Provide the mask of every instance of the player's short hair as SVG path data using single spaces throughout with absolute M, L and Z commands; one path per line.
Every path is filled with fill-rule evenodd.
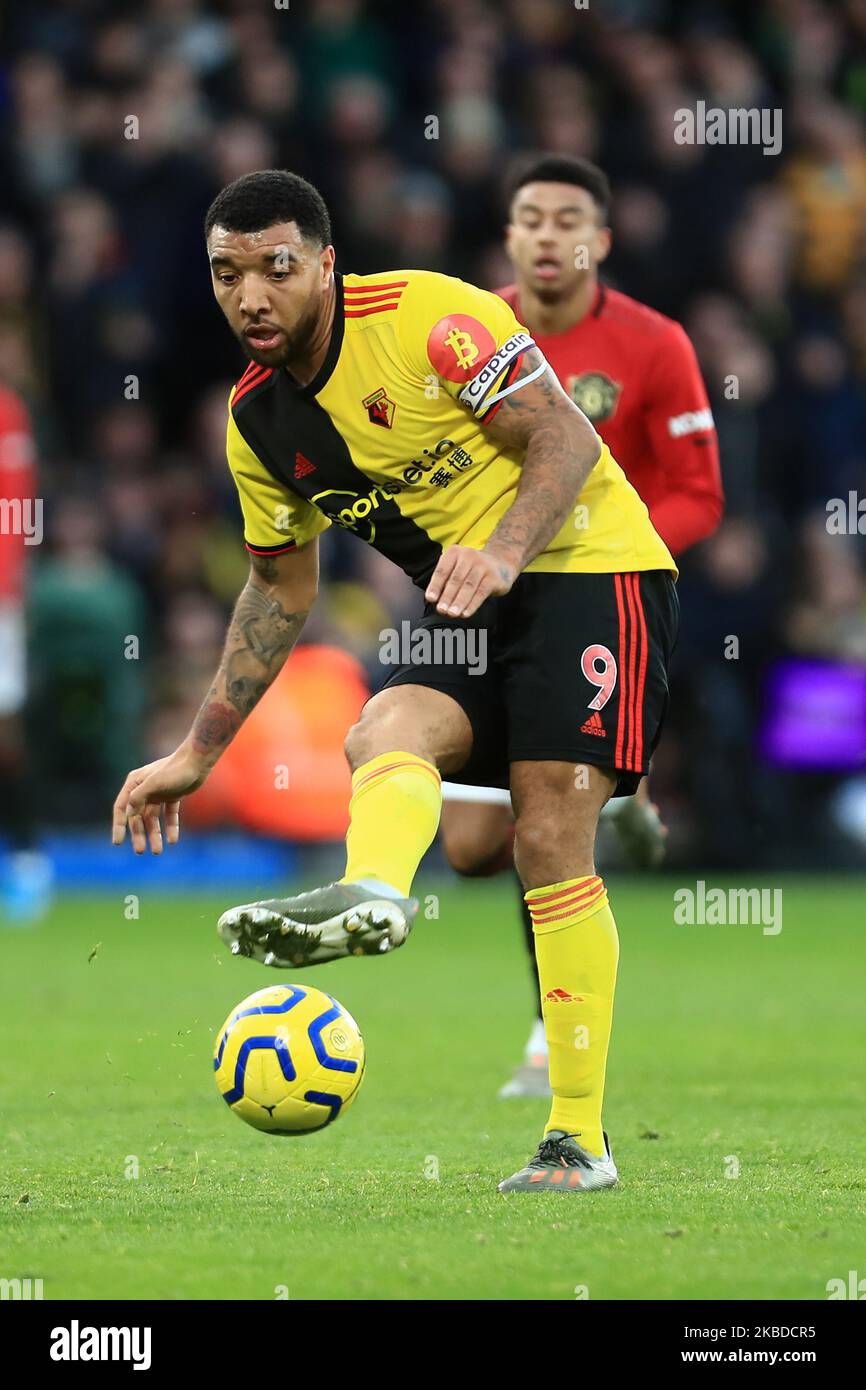
M 276 224 L 295 221 L 302 237 L 323 247 L 331 243 L 331 225 L 328 209 L 319 191 L 301 176 L 285 170 L 269 169 L 245 174 L 223 188 L 210 205 L 205 220 L 205 236 L 217 225 L 231 232 L 248 233 L 261 231 Z
M 517 194 L 522 187 L 532 182 L 556 182 L 576 185 L 588 191 L 596 204 L 601 222 L 606 223 L 609 215 L 610 201 L 610 186 L 606 175 L 600 168 L 584 158 L 565 155 L 542 155 L 526 158 L 513 168 L 507 182 L 507 202 L 510 211 Z

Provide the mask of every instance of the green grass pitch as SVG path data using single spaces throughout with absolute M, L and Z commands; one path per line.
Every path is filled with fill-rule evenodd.
M 214 920 L 225 903 L 210 898 L 142 896 L 139 921 L 125 920 L 123 898 L 64 899 L 39 929 L 0 931 L 0 1278 L 43 1278 L 44 1298 L 289 1299 L 825 1299 L 827 1280 L 866 1274 L 862 881 L 784 879 L 784 929 L 766 937 L 758 926 L 676 926 L 669 878 L 609 880 L 623 952 L 605 1112 L 622 1185 L 594 1196 L 499 1196 L 495 1183 L 529 1158 L 546 1117 L 544 1102 L 499 1102 L 495 1093 L 520 1055 L 528 1024 L 529 990 L 509 880 L 466 885 L 422 878 L 418 890 L 439 895 L 439 920 L 420 920 L 407 946 L 389 958 L 352 960 L 298 974 L 340 998 L 360 1021 L 368 1046 L 367 1078 L 355 1106 L 336 1125 L 303 1140 L 272 1139 L 241 1124 L 218 1097 L 210 1068 L 213 1035 L 233 1005 L 274 977 L 272 971 L 228 956 L 214 934 Z

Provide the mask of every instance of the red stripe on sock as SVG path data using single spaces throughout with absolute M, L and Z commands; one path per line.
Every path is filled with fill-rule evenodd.
M 585 908 L 604 895 L 605 887 L 601 885 L 586 891 L 578 892 L 558 903 L 539 909 L 530 906 L 530 915 L 533 921 L 541 923 L 558 918 L 562 915 L 570 915 Z
M 539 922 L 538 925 L 545 927 L 551 923 L 557 921 L 568 921 L 574 919 L 574 913 L 569 911 L 564 911 L 560 913 L 546 917 L 543 922 Z M 587 906 L 593 906 L 596 904 L 592 903 Z M 599 895 L 599 900 L 600 898 L 604 895 Z
M 603 889 L 583 899 L 564 903 L 541 914 L 531 913 L 531 918 L 534 924 L 542 925 L 555 920 L 563 920 L 582 912 L 591 907 L 605 895 Z
M 400 760 L 387 764 L 368 773 L 361 779 L 353 789 L 353 795 L 373 779 L 397 769 L 411 767 L 432 777 L 437 783 L 441 783 L 441 778 L 437 770 L 427 765 L 407 759 L 408 760 Z
M 531 908 L 538 905 L 546 906 L 552 904 L 579 889 L 588 888 L 592 885 L 599 885 L 602 881 L 599 875 L 586 877 L 586 879 L 551 892 L 547 892 L 542 896 L 533 898 L 529 904 Z

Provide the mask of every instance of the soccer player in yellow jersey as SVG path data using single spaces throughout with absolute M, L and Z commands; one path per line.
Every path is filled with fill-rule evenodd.
M 220 918 L 219 933 L 235 953 L 291 969 L 350 955 L 383 953 L 404 943 L 418 906 L 410 891 L 418 864 L 437 832 L 442 779 L 510 787 L 516 816 L 516 861 L 533 919 L 553 1096 L 544 1136 L 531 1162 L 500 1185 L 501 1191 L 586 1191 L 615 1184 L 617 1173 L 602 1126 L 602 1103 L 618 955 L 617 928 L 592 856 L 598 815 L 610 795 L 632 793 L 645 773 L 667 702 L 667 665 L 676 630 L 675 567 L 643 504 L 589 422 L 564 391 L 505 301 L 456 279 L 412 269 L 362 277 L 337 274 L 327 209 L 315 188 L 291 173 L 270 170 L 244 176 L 217 195 L 205 222 L 215 297 L 252 362 L 230 397 L 227 456 L 240 493 L 252 570 L 232 616 L 220 668 L 188 735 L 175 753 L 130 773 L 114 804 L 114 840 L 157 852 L 178 838 L 180 800 L 200 784 L 276 675 L 297 639 L 317 592 L 317 537 L 330 523 L 342 526 L 398 563 L 425 592 L 424 642 L 368 703 L 345 743 L 353 774 L 345 874 L 340 881 L 297 896 L 233 908 Z

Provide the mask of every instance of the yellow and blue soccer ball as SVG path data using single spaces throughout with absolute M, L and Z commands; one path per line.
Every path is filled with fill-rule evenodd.
M 290 984 L 269 986 L 247 997 L 232 1011 L 217 1036 L 214 1052 L 215 1080 L 220 1093 L 235 1114 L 255 1128 L 275 1135 L 297 1136 L 323 1128 L 343 1114 L 356 1097 L 365 1071 L 365 1046 L 356 1021 L 336 999 L 314 988 Z

